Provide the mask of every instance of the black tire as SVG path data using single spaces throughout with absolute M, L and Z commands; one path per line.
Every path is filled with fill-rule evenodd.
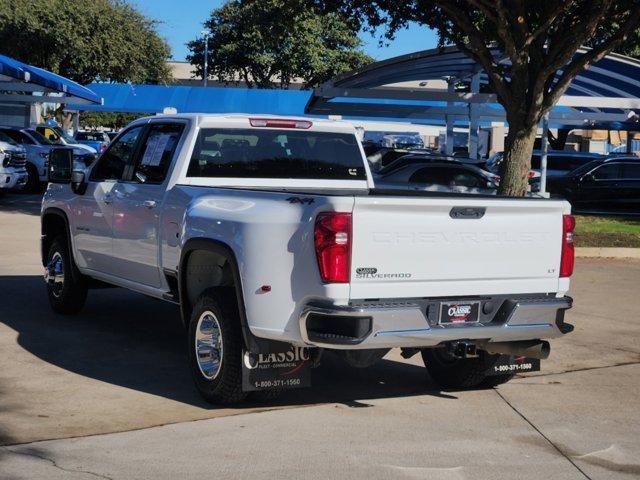
M 23 191 L 26 193 L 37 193 L 40 189 L 40 184 L 38 172 L 36 167 L 32 163 L 27 162 L 26 166 L 27 174 L 28 174 L 27 181 L 24 187 Z
M 56 281 L 47 281 L 47 287 L 48 296 L 51 307 L 56 313 L 70 315 L 77 314 L 85 305 L 88 290 L 86 278 L 81 275 L 75 267 L 65 237 L 59 236 L 54 239 L 49 250 L 46 261 L 46 268 L 52 273 L 57 273 L 57 278 L 62 278 L 62 284 Z M 58 259 L 61 272 L 58 264 L 53 263 L 54 259 Z
M 188 351 L 190 367 L 197 389 L 205 400 L 211 403 L 222 404 L 239 403 L 245 399 L 246 394 L 242 389 L 242 337 L 241 326 L 237 307 L 216 293 L 216 289 L 209 289 L 202 293 L 194 306 L 189 323 L 188 334 Z M 196 337 L 204 321 L 210 323 L 217 322 L 222 340 L 221 349 L 213 349 L 219 359 L 217 367 L 208 369 L 204 358 L 201 354 L 199 362 L 196 350 Z M 206 341 L 199 344 L 206 346 Z
M 490 388 L 506 382 L 513 378 L 514 374 L 492 375 L 487 375 L 486 372 L 493 367 L 501 355 L 492 355 L 479 350 L 479 357 L 460 359 L 450 355 L 444 348 L 422 349 L 422 358 L 431 378 L 440 386 L 449 389 Z

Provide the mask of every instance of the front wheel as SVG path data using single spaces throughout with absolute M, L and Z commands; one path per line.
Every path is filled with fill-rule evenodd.
M 443 348 L 422 349 L 422 357 L 431 378 L 439 385 L 445 388 L 456 389 L 487 388 L 493 387 L 506 382 L 513 378 L 514 374 L 488 375 L 487 373 L 496 363 L 502 355 L 492 355 L 480 350 L 477 358 L 458 358 L 450 354 Z
M 242 372 L 241 368 L 242 354 L 242 337 L 240 321 L 237 309 L 231 302 L 225 301 L 215 294 L 215 290 L 206 290 L 198 299 L 193 309 L 190 320 L 188 332 L 188 346 L 190 366 L 195 383 L 198 390 L 205 400 L 212 403 L 234 403 L 241 402 L 247 395 L 242 389 Z
M 67 243 L 63 236 L 59 236 L 53 240 L 47 256 L 47 260 L 44 274 L 47 287 L 48 296 L 51 307 L 56 313 L 72 315 L 78 313 L 83 307 L 85 303 L 87 295 L 87 285 L 86 280 L 78 271 L 75 276 L 72 270 L 74 267 Z
M 26 167 L 27 173 L 27 181 L 24 187 L 23 191 L 26 193 L 36 193 L 40 190 L 41 186 L 40 184 L 38 171 L 36 167 L 32 163 L 27 163 Z

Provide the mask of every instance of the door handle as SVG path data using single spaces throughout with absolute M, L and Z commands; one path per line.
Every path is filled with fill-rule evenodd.
M 150 209 L 156 208 L 157 202 L 153 200 L 145 200 L 142 205 L 147 208 Z

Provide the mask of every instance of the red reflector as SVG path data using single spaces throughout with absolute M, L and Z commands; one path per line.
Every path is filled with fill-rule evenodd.
M 249 119 L 251 127 L 262 127 L 283 128 L 287 128 L 308 129 L 312 126 L 312 122 L 307 120 L 292 120 L 278 119 L 256 118 Z
M 574 268 L 574 261 L 575 253 L 573 239 L 573 234 L 575 227 L 575 218 L 571 215 L 563 215 L 563 222 L 562 245 L 561 256 L 560 273 L 560 277 L 569 277 L 572 275 Z
M 349 283 L 351 249 L 352 218 L 350 213 L 336 212 L 327 212 L 318 215 L 315 222 L 314 239 L 316 253 L 320 275 L 324 283 Z

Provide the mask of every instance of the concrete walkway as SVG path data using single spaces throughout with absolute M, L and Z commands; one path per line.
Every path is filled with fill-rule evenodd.
M 395 350 L 376 366 L 365 370 L 351 369 L 327 355 L 321 368 L 313 372 L 314 388 L 287 393 L 277 405 L 242 405 L 237 408 L 215 408 L 202 402 L 193 388 L 185 361 L 185 343 L 173 306 L 117 289 L 93 291 L 83 314 L 70 318 L 51 314 L 46 301 L 38 256 L 38 218 L 33 207 L 9 207 L 0 199 L 0 365 L 0 461 L 0 479 L 263 478 L 437 478 L 447 479 L 520 478 L 637 478 L 640 474 L 640 322 L 635 301 L 639 294 L 640 260 L 579 259 L 571 288 L 576 303 L 567 320 L 577 326 L 574 333 L 552 342 L 552 357 L 543 363 L 543 371 L 513 380 L 495 390 L 441 393 L 429 379 L 418 357 L 403 361 Z

